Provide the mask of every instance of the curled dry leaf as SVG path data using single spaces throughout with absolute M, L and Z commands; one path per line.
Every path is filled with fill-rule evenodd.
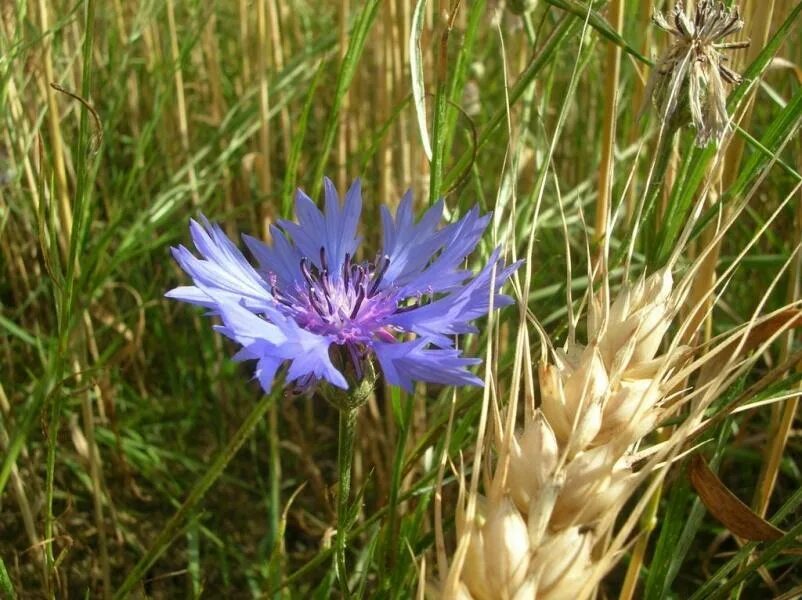
M 735 535 L 751 541 L 772 541 L 778 539 L 784 535 L 783 531 L 775 527 L 755 513 L 726 487 L 709 467 L 703 457 L 697 454 L 691 458 L 689 469 L 689 476 L 692 484 L 703 503 L 713 516 Z

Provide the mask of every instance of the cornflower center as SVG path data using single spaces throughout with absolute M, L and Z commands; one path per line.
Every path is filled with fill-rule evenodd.
M 304 256 L 300 261 L 301 282 L 297 283 L 294 290 L 283 290 L 273 287 L 273 296 L 292 317 L 303 327 L 316 333 L 335 336 L 336 343 L 347 345 L 365 344 L 377 337 L 389 342 L 392 335 L 383 324 L 383 319 L 397 310 L 397 296 L 392 289 L 380 288 L 390 263 L 388 255 L 380 256 L 373 262 L 355 262 L 350 254 L 346 254 L 341 269 L 334 274 L 330 271 L 325 249 L 321 247 L 319 264 L 315 264 L 309 257 Z

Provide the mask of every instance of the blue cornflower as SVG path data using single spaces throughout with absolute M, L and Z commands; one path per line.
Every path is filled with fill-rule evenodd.
M 411 391 L 414 381 L 460 385 L 482 385 L 482 381 L 466 368 L 482 361 L 462 356 L 454 346 L 453 335 L 478 331 L 470 323 L 488 312 L 492 286 L 496 308 L 513 302 L 498 289 L 519 264 L 504 267 L 496 248 L 486 266 L 476 275 L 460 266 L 476 246 L 489 221 L 491 215 L 480 216 L 477 206 L 455 223 L 437 229 L 444 206 L 441 199 L 415 223 L 410 192 L 403 197 L 394 217 L 382 206 L 383 248 L 373 261 L 356 259 L 360 239 L 356 233 L 362 205 L 360 182 L 356 180 L 346 194 L 342 206 L 332 183 L 326 178 L 324 214 L 302 190 L 296 196 L 297 223 L 283 220 L 271 226 L 272 246 L 244 234 L 242 238 L 260 265 L 255 269 L 219 227 L 202 217 L 200 223 L 191 220 L 190 233 L 201 260 L 183 246 L 171 249 L 176 260 L 191 277 L 195 285 L 173 288 L 166 296 L 206 307 L 223 321 L 216 329 L 242 346 L 234 360 L 257 360 L 255 375 L 265 392 L 269 391 L 280 365 L 289 362 L 285 379 L 305 388 L 322 379 L 342 389 L 363 379 L 374 356 L 389 383 Z

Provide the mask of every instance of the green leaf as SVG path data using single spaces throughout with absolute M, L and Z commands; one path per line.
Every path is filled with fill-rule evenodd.
M 0 557 L 0 592 L 2 592 L 4 596 L 10 600 L 15 600 L 16 596 L 9 576 L 3 560 Z
M 425 99 L 425 86 L 423 68 L 423 61 L 420 43 L 424 22 L 426 0 L 418 0 L 413 13 L 409 41 L 410 68 L 412 92 L 420 137 L 424 152 L 431 163 L 432 157 L 432 150 L 427 123 Z

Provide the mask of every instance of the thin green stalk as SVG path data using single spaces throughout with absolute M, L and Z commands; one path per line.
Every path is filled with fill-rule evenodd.
M 647 256 L 654 260 L 657 247 L 656 242 L 659 233 L 661 216 L 656 209 L 657 199 L 662 190 L 665 176 L 671 157 L 674 139 L 680 128 L 673 123 L 668 122 L 660 139 L 656 151 L 655 166 L 646 191 L 646 199 L 644 203 L 642 216 L 640 222 L 650 223 L 650 235 L 646 236 L 644 240 L 647 245 L 646 250 Z
M 518 101 L 532 82 L 545 66 L 549 64 L 561 47 L 564 40 L 577 29 L 581 22 L 568 15 L 563 15 L 538 53 L 531 60 L 516 82 L 509 90 L 508 95 L 510 108 Z M 459 179 L 464 171 L 474 160 L 475 155 L 489 142 L 496 129 L 506 121 L 507 115 L 507 107 L 503 106 L 497 110 L 488 121 L 479 136 L 475 147 L 465 151 L 443 179 L 442 187 L 448 189 Z
M 404 406 L 399 425 L 397 444 L 394 459 L 391 483 L 388 504 L 389 509 L 387 531 L 387 537 L 385 541 L 383 551 L 389 550 L 387 565 L 389 570 L 395 564 L 399 551 L 403 551 L 404 546 L 398 543 L 398 512 L 399 496 L 404 463 L 404 455 L 414 404 L 414 396 L 409 396 L 405 398 Z
M 48 576 L 45 582 L 49 598 L 54 598 L 53 591 L 53 572 L 55 568 L 55 558 L 52 545 L 54 537 L 54 519 L 53 509 L 55 461 L 59 422 L 63 401 L 63 394 L 60 389 L 56 394 L 51 406 L 48 427 L 48 441 L 46 461 L 45 502 L 46 510 L 44 527 L 45 555 Z M 59 352 L 60 357 L 64 355 Z
M 250 436 L 258 423 L 276 399 L 277 393 L 264 395 L 251 411 L 225 448 L 217 456 L 205 474 L 196 483 L 187 498 L 176 513 L 171 517 L 149 549 L 130 572 L 115 594 L 114 599 L 119 600 L 127 598 L 134 587 L 149 569 L 170 545 L 180 532 L 190 514 L 213 484 L 219 479 L 228 463 L 236 454 L 242 445 Z
M 347 532 L 349 519 L 349 502 L 351 479 L 351 470 L 353 458 L 353 451 L 358 407 L 349 406 L 340 408 L 339 414 L 338 463 L 338 472 L 339 476 L 338 487 L 337 512 L 338 518 L 336 540 L 335 564 L 344 599 L 349 597 L 346 557 Z
M 441 36 L 437 61 L 433 127 L 432 132 L 433 143 L 430 169 L 429 204 L 434 204 L 440 196 L 443 185 L 444 164 L 446 152 L 446 141 L 449 136 L 449 124 L 447 120 L 448 92 L 448 49 L 449 37 L 452 30 L 461 5 L 461 0 L 452 0 L 449 11 L 450 15 L 449 20 Z
M 89 141 L 89 105 L 85 103 L 91 91 L 92 57 L 95 17 L 95 1 L 86 0 L 84 21 L 85 29 L 82 51 L 82 77 L 81 100 L 87 110 L 81 110 L 78 137 L 76 147 L 76 200 L 71 217 L 72 227 L 70 234 L 69 253 L 63 287 L 58 295 L 58 344 L 53 361 L 53 381 L 60 382 L 63 377 L 74 325 L 73 308 L 77 294 L 75 283 L 80 271 L 79 262 L 88 227 L 91 204 L 91 172 L 94 166 L 89 159 L 92 152 Z M 48 428 L 48 440 L 46 464 L 45 508 L 45 553 L 49 580 L 53 579 L 56 566 L 53 548 L 55 518 L 53 512 L 55 462 L 59 428 L 64 396 L 59 389 L 52 403 Z M 52 582 L 46 582 L 49 595 L 53 597 L 54 590 Z
M 270 547 L 272 551 L 282 546 L 281 499 L 281 460 L 279 444 L 278 408 L 275 404 L 269 409 L 268 420 L 268 442 L 270 461 L 269 484 L 269 503 Z M 270 582 L 271 589 L 277 589 L 281 581 L 283 566 L 279 560 L 276 568 L 270 572 Z M 276 593 L 274 597 L 279 598 L 280 594 Z

